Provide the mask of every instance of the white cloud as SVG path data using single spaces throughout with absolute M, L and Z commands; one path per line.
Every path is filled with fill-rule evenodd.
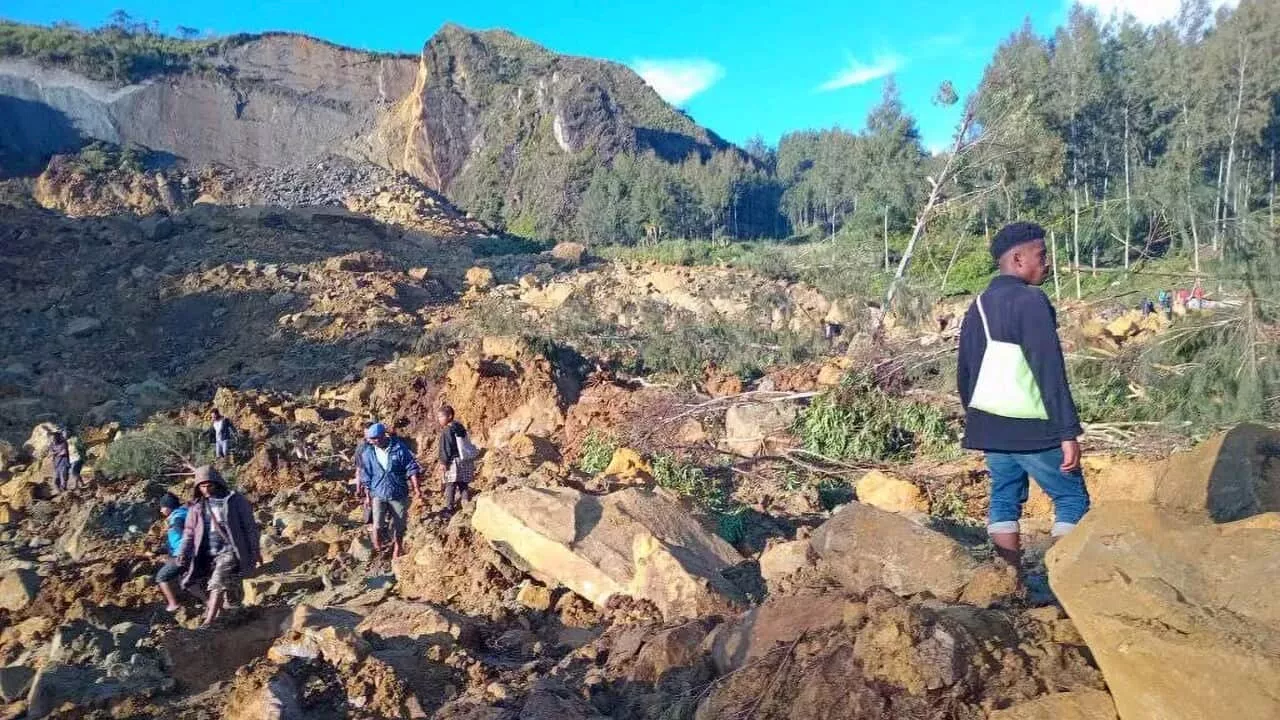
M 1140 22 L 1147 25 L 1156 25 L 1168 20 L 1176 19 L 1182 0 L 1080 0 L 1084 6 L 1095 9 L 1103 20 L 1114 16 L 1131 15 Z M 1235 6 L 1239 0 L 1209 0 L 1210 6 L 1215 10 L 1225 5 Z
M 663 99 L 674 105 L 682 105 L 692 98 L 710 87 L 723 77 L 724 71 L 720 65 L 712 61 L 699 58 L 687 58 L 683 59 L 636 59 L 631 66 Z
M 904 60 L 899 56 L 891 54 L 876 57 L 872 63 L 866 65 L 855 58 L 850 58 L 846 66 L 832 78 L 819 86 L 818 90 L 825 92 L 865 84 L 880 79 L 892 74 L 902 67 Z

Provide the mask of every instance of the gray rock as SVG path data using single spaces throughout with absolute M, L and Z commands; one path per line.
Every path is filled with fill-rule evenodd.
M 36 673 L 33 668 L 18 664 L 0 668 L 0 699 L 7 703 L 17 702 L 25 696 Z
M 71 337 L 78 337 L 86 335 L 95 331 L 102 326 L 102 321 L 96 318 L 90 317 L 76 317 L 69 321 L 64 330 L 64 334 Z

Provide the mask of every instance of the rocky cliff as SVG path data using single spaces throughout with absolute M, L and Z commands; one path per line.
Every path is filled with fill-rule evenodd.
M 96 80 L 49 61 L 9 54 L 0 64 L 0 173 L 38 173 L 50 156 L 98 139 L 120 145 L 135 143 L 192 164 L 222 164 L 233 168 L 290 167 L 336 154 L 408 173 L 486 219 L 511 221 L 538 207 L 541 216 L 567 222 L 593 169 L 619 153 L 650 151 L 671 162 L 725 150 L 728 145 L 668 105 L 631 70 L 614 63 L 562 56 L 504 31 L 474 32 L 448 24 L 427 42 L 419 58 L 362 52 L 295 35 L 271 34 L 227 39 L 185 69 L 123 85 Z

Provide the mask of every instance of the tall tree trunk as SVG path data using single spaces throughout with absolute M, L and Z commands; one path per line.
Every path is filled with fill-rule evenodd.
M 1077 300 L 1082 298 L 1080 271 L 1079 234 L 1079 202 L 1078 191 L 1073 190 L 1073 266 L 1075 278 L 1076 294 Z
M 1248 59 L 1248 54 L 1243 37 L 1238 42 L 1239 63 L 1237 95 L 1234 110 L 1232 115 L 1225 174 L 1225 185 L 1224 192 L 1229 191 L 1232 181 L 1232 169 L 1235 156 L 1236 143 L 1242 111 L 1245 78 Z M 1233 203 L 1233 213 L 1238 214 L 1238 207 Z M 1224 222 L 1225 220 L 1225 206 L 1224 208 Z
M 1216 252 L 1219 246 L 1221 229 L 1224 227 L 1223 220 L 1223 195 L 1224 161 L 1220 154 L 1218 169 L 1218 177 L 1216 191 L 1214 213 L 1214 226 L 1212 240 L 1212 247 Z
M 1050 230 L 1050 240 L 1051 262 L 1053 266 L 1053 277 L 1055 293 L 1055 302 L 1060 301 L 1061 293 L 1058 262 L 1056 237 L 1054 231 Z
M 890 252 L 888 234 L 888 215 L 889 207 L 886 205 L 884 209 L 883 233 L 884 267 L 885 272 L 888 272 L 890 268 Z
M 1268 204 L 1269 208 L 1269 226 L 1275 228 L 1275 194 L 1276 182 L 1275 159 L 1275 149 L 1274 144 L 1270 151 L 1269 194 Z
M 1132 222 L 1131 186 L 1130 171 L 1130 152 L 1129 139 L 1130 135 L 1129 110 L 1126 105 L 1124 116 L 1124 139 L 1123 143 L 1124 157 L 1125 203 L 1125 224 L 1123 240 L 1123 267 L 1127 270 L 1130 265 L 1130 257 Z

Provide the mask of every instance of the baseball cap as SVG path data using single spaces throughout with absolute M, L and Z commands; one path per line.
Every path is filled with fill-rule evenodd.
M 366 430 L 365 437 L 369 439 L 377 438 L 385 436 L 387 431 L 385 425 L 380 421 L 369 426 Z

